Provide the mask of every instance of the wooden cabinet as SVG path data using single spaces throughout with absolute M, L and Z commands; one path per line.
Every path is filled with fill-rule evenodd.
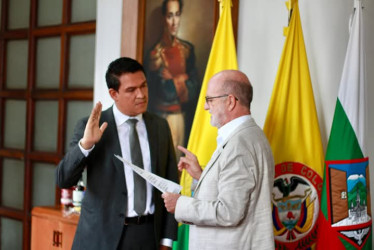
M 66 215 L 62 209 L 58 207 L 36 207 L 32 210 L 31 233 L 31 250 L 57 249 L 70 250 L 72 245 L 77 225 L 79 218 L 79 214 L 74 214 Z

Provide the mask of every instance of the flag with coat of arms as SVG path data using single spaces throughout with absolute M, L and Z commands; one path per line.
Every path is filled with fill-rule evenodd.
M 323 187 L 317 249 L 372 249 L 372 229 L 369 170 L 369 160 L 366 146 L 367 132 L 367 100 L 366 95 L 367 91 L 365 69 L 364 30 L 362 0 L 354 0 L 354 8 L 350 24 L 350 34 L 335 109 L 326 155 Z
M 320 196 L 322 188 L 322 178 L 324 157 L 317 114 L 314 99 L 302 29 L 298 4 L 298 0 L 291 0 L 286 3 L 290 14 L 289 25 L 284 31 L 286 38 L 270 102 L 264 127 L 264 131 L 270 143 L 273 152 L 275 163 L 275 172 L 272 199 L 272 210 L 275 244 L 275 249 L 306 249 L 315 245 L 317 234 L 317 221 L 320 204 Z

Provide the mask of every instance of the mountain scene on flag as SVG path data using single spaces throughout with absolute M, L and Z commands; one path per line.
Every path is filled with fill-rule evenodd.
M 363 10 L 362 1 L 355 0 L 350 26 L 350 33 L 334 115 L 326 155 L 320 218 L 319 218 L 318 249 L 372 249 L 372 221 L 370 191 L 369 159 L 366 147 L 367 129 L 367 111 L 365 57 L 363 24 Z
M 273 210 L 272 213 L 276 249 L 307 249 L 315 244 L 317 235 L 317 220 L 319 211 L 324 157 L 323 150 L 308 63 L 300 18 L 298 0 L 286 2 L 290 14 L 289 25 L 284 31 L 286 38 L 273 89 L 264 126 L 264 131 L 270 143 L 274 155 L 275 165 L 275 172 L 272 199 Z
M 216 147 L 217 128 L 211 126 L 210 121 L 210 114 L 204 108 L 206 91 L 208 82 L 213 75 L 223 70 L 232 69 L 238 69 L 236 50 L 231 14 L 232 2 L 231 0 L 220 0 L 220 16 L 213 41 L 200 93 L 198 102 L 190 135 L 187 149 L 196 155 L 199 161 L 200 165 L 204 168 L 209 161 Z M 173 242 L 173 249 L 182 250 L 187 250 L 188 248 L 189 226 L 185 224 L 180 224 L 178 228 L 178 241 Z M 183 188 L 180 194 L 190 196 L 192 195 L 191 191 L 192 177 L 183 169 L 181 176 L 180 184 Z

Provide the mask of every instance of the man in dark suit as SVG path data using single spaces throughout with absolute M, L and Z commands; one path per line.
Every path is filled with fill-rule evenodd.
M 136 119 L 135 125 L 139 140 L 142 161 L 145 169 L 170 180 L 177 182 L 177 172 L 175 154 L 170 131 L 167 121 L 146 111 L 148 102 L 148 87 L 143 67 L 135 60 L 123 57 L 116 60 L 110 64 L 106 73 L 106 79 L 110 95 L 114 101 L 114 106 L 102 112 L 102 106 L 100 102 L 96 104 L 89 116 L 79 121 L 76 126 L 69 150 L 60 163 L 56 171 L 56 178 L 58 186 L 62 188 L 67 188 L 75 185 L 81 177 L 83 170 L 87 167 L 87 188 L 82 202 L 81 213 L 72 249 L 158 249 L 167 249 L 176 238 L 177 230 L 177 224 L 173 216 L 164 209 L 160 193 L 149 184 L 144 184 L 146 198 L 142 199 L 145 204 L 144 212 L 135 212 L 135 206 L 137 202 L 135 173 L 130 168 L 114 157 L 114 154 L 120 155 L 126 159 L 131 160 L 130 154 L 133 146 L 129 142 L 131 135 L 128 119 Z

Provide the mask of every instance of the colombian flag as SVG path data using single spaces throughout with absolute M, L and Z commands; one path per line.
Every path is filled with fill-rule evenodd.
M 275 163 L 275 171 L 272 202 L 273 208 L 273 223 L 276 249 L 305 249 L 314 245 L 317 237 L 317 221 L 320 204 L 320 196 L 322 188 L 322 181 L 324 156 L 312 87 L 299 12 L 298 0 L 287 1 L 287 6 L 290 11 L 290 17 L 289 26 L 284 30 L 286 37 L 280 62 L 264 127 L 264 131 L 270 143 L 273 152 Z
M 223 70 L 234 69 L 238 69 L 236 51 L 231 13 L 232 0 L 220 0 L 220 17 L 214 38 L 201 90 L 188 143 L 188 149 L 197 156 L 200 164 L 204 168 L 210 159 L 211 156 L 216 148 L 217 128 L 210 126 L 210 116 L 208 112 L 204 110 L 205 98 L 207 86 L 208 82 L 213 75 Z M 189 225 L 181 224 L 178 229 L 178 241 L 174 242 L 173 249 L 183 250 L 188 249 Z M 184 170 L 183 170 L 180 183 L 183 188 L 181 193 L 184 195 L 191 196 L 191 191 L 192 177 Z

